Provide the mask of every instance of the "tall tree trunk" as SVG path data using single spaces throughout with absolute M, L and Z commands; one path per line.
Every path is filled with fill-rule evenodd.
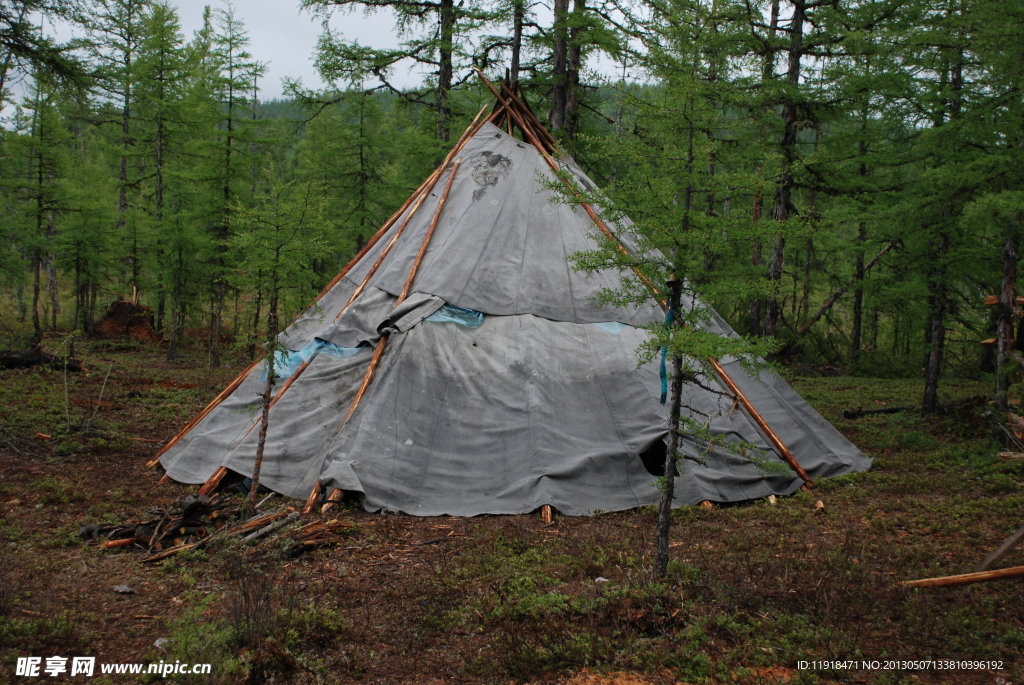
M 793 4 L 793 15 L 790 25 L 790 40 L 787 79 L 789 87 L 783 106 L 784 131 L 781 145 L 784 161 L 777 192 L 773 219 L 780 224 L 787 222 L 792 214 L 792 192 L 794 184 L 792 170 L 796 160 L 796 146 L 799 128 L 797 103 L 795 99 L 800 77 L 803 45 L 803 27 L 806 4 L 803 0 L 796 0 Z M 766 336 L 775 336 L 782 309 L 778 298 L 783 273 L 786 241 L 784 234 L 780 234 L 774 240 L 767 273 L 768 280 L 775 284 L 775 290 L 768 295 L 765 309 L 764 332 Z
M 774 68 L 775 50 L 773 43 L 777 33 L 780 4 L 779 0 L 772 0 L 770 12 L 767 41 L 762 59 L 762 70 L 761 79 L 763 86 L 775 78 Z M 764 325 L 762 301 L 761 297 L 756 297 L 751 300 L 749 308 L 750 324 L 750 331 L 752 335 L 760 336 L 764 334 Z M 760 240 L 756 238 L 752 241 L 751 252 L 751 263 L 755 270 L 763 265 L 763 247 Z M 762 217 L 764 201 L 762 190 L 758 188 L 755 192 L 753 200 L 753 222 L 760 221 Z M 760 134 L 763 139 L 766 132 L 763 126 Z
M 562 132 L 566 126 L 566 121 L 568 94 L 568 32 L 567 25 L 569 0 L 554 0 L 554 13 L 552 71 L 553 78 L 551 127 L 553 131 Z
M 931 301 L 931 314 L 929 330 L 930 348 L 925 367 L 925 388 L 922 403 L 922 413 L 926 415 L 934 413 L 938 408 L 938 388 L 943 356 L 945 337 L 946 294 L 945 289 L 945 258 L 949 251 L 950 241 L 949 235 L 944 229 L 940 234 L 936 264 L 933 274 Z
M 34 348 L 41 344 L 43 336 L 43 328 L 39 310 L 40 304 L 42 259 L 39 249 L 34 249 L 32 263 L 33 275 L 32 317 L 33 331 L 33 335 L 29 345 Z
M 439 0 L 440 39 L 437 105 L 438 104 L 437 134 L 439 139 L 446 143 L 450 141 L 451 133 L 451 118 L 450 97 L 453 79 L 453 64 L 455 13 L 454 0 Z
M 574 144 L 578 131 L 581 81 L 580 76 L 582 65 L 582 46 L 584 29 L 580 28 L 586 8 L 585 0 L 573 0 L 573 26 L 569 31 L 566 70 L 566 100 L 565 123 L 565 139 L 571 152 L 574 148 Z
M 32 138 L 38 136 L 39 150 L 30 150 L 30 165 L 33 160 L 37 166 L 34 170 L 30 169 L 30 174 L 34 174 L 36 197 L 35 217 L 37 239 L 42 239 L 44 219 L 44 190 L 45 176 L 43 160 L 43 129 L 42 122 L 39 117 L 40 97 L 40 85 L 36 84 L 36 107 L 33 115 Z M 41 284 L 43 263 L 43 256 L 40 247 L 33 247 L 33 287 L 32 310 L 33 335 L 30 346 L 35 347 L 41 344 L 43 336 L 43 322 L 40 315 Z
M 855 282 L 853 316 L 850 343 L 850 362 L 856 364 L 862 345 L 863 301 L 863 282 L 865 277 L 864 258 L 864 246 L 867 239 L 865 222 L 860 222 L 858 229 L 858 239 L 855 270 Z M 861 193 L 866 189 L 866 182 L 869 172 L 866 160 L 868 151 L 867 136 L 868 110 L 869 104 L 866 100 L 862 105 L 860 130 L 861 138 L 858 145 L 858 154 L 861 159 L 858 170 L 858 174 L 861 181 Z M 866 63 L 870 70 L 870 58 Z
M 47 289 L 50 299 L 50 327 L 54 333 L 57 329 L 57 316 L 60 312 L 59 289 L 57 274 L 56 255 L 51 252 L 47 252 L 45 260 L 45 265 L 47 280 Z M 45 234 L 47 245 L 53 245 L 56 237 L 56 230 L 55 213 L 51 208 L 47 214 Z
M 514 91 L 519 79 L 523 31 L 523 25 L 525 17 L 525 0 L 513 0 L 513 29 L 510 64 L 510 86 Z
M 234 71 L 235 67 L 233 46 L 229 49 L 228 58 L 229 65 L 226 110 L 226 128 L 223 183 L 222 190 L 222 216 L 217 233 L 219 241 L 216 260 L 217 273 L 215 277 L 214 294 L 211 310 L 209 340 L 209 358 L 212 367 L 220 366 L 220 336 L 222 324 L 222 312 L 226 289 L 226 265 L 227 241 L 230 234 L 231 202 L 232 159 L 234 136 Z
M 1012 235 L 1006 238 L 1003 251 L 1002 285 L 999 296 L 999 318 L 997 330 L 996 361 L 996 406 L 1003 411 L 1008 411 L 1008 359 L 1013 341 L 1013 326 L 1016 308 L 1016 286 L 1019 240 L 1018 235 Z
M 276 371 L 278 320 L 279 286 L 277 266 L 280 258 L 280 247 L 275 254 L 275 261 L 272 270 L 272 279 L 268 312 L 268 336 L 269 354 L 267 358 L 267 378 L 262 399 L 262 407 L 260 427 L 248 501 L 248 506 L 254 508 L 257 503 L 259 485 L 266 440 L 269 424 L 269 416 L 273 385 L 276 380 Z
M 863 246 L 866 241 L 866 223 L 860 222 L 858 233 L 858 247 L 856 255 L 854 294 L 854 298 L 850 344 L 850 363 L 856 363 L 860 353 L 862 345 L 863 299 L 863 282 L 866 277 Z
M 760 297 L 754 297 L 750 303 L 749 310 L 751 335 L 759 336 L 763 334 L 762 301 Z M 751 243 L 751 263 L 755 270 L 763 265 L 762 248 L 760 240 L 756 238 Z M 761 220 L 763 201 L 760 189 L 754 194 L 752 219 L 755 223 Z
M 252 336 L 248 351 L 250 361 L 255 358 L 256 347 L 259 336 L 259 325 L 262 314 L 262 302 L 263 288 L 258 286 L 256 294 L 254 306 L 255 311 L 252 323 Z
M 118 216 L 117 224 L 118 235 L 123 235 L 127 224 L 128 198 L 128 156 L 127 151 L 130 144 L 132 105 L 131 69 L 132 65 L 132 48 L 134 40 L 132 33 L 133 21 L 132 10 L 135 4 L 129 4 L 129 13 L 127 23 L 127 34 L 124 49 L 125 66 L 121 118 L 121 151 L 119 161 Z M 130 253 L 130 283 L 133 293 L 133 301 L 137 299 L 140 272 L 137 233 L 133 225 Z

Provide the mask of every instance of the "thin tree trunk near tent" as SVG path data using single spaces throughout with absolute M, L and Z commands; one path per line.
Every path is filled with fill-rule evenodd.
M 922 414 L 927 415 L 934 413 L 938 408 L 938 387 L 941 370 L 945 338 L 945 325 L 946 302 L 944 261 L 949 249 L 950 238 L 946 231 L 941 231 L 936 263 L 933 275 L 931 306 L 931 317 L 928 331 L 930 339 L 930 348 L 925 367 L 925 388 L 922 403 Z
M 156 117 L 155 156 L 155 214 L 157 235 L 164 236 L 164 156 L 165 136 L 163 110 L 165 91 L 164 71 L 162 67 L 158 73 L 158 100 L 160 104 Z M 165 272 L 161 270 L 158 281 L 158 295 L 156 319 L 156 331 L 162 338 L 164 331 L 166 296 Z M 158 255 L 162 263 L 164 256 L 164 250 L 162 246 L 158 249 Z M 161 66 L 165 57 L 161 53 Z
M 996 340 L 996 390 L 995 397 L 997 407 L 1004 412 L 1008 410 L 1008 361 L 1013 341 L 1013 325 L 1016 307 L 1016 288 L 1019 238 L 1016 234 L 1006 238 L 1003 251 L 1003 261 L 1002 284 L 999 297 L 999 317 Z
M 566 125 L 568 50 L 568 33 L 566 23 L 568 14 L 569 0 L 554 0 L 554 13 L 552 71 L 553 82 L 552 93 L 552 113 L 550 118 L 552 132 L 564 131 Z
M 43 254 L 40 248 L 36 247 L 33 250 L 33 270 L 34 274 L 32 308 L 33 336 L 30 347 L 35 347 L 41 344 L 43 336 L 43 321 L 40 315 L 42 284 Z M 40 149 L 38 154 L 32 154 L 36 151 L 30 151 L 30 160 L 34 159 L 36 163 L 35 175 L 36 187 L 36 205 L 35 209 L 36 229 L 36 235 L 41 237 L 43 232 L 44 214 L 44 199 L 43 195 L 44 179 L 44 172 L 41 147 L 42 132 L 33 130 L 33 135 L 38 133 L 40 140 Z M 39 105 L 38 85 L 37 87 L 37 112 Z M 34 123 L 33 129 L 37 128 Z
M 681 413 L 681 397 L 683 381 L 682 370 L 682 359 L 679 355 L 672 353 L 672 378 L 670 392 L 670 404 L 669 429 L 663 475 L 662 496 L 659 507 L 656 536 L 656 554 L 653 573 L 656 580 L 664 577 L 667 571 L 669 556 L 669 536 L 671 524 L 671 513 L 674 496 L 674 485 L 677 466 L 677 454 L 679 442 L 679 425 Z M 669 310 L 672 316 L 674 327 L 681 300 L 681 282 L 673 277 L 670 286 Z
M 764 86 L 775 77 L 774 70 L 775 50 L 772 44 L 777 33 L 780 4 L 779 0 L 772 0 L 769 20 L 767 41 L 762 59 L 761 81 Z M 759 296 L 750 301 L 749 309 L 751 334 L 758 336 L 763 335 L 763 313 L 762 300 Z M 763 264 L 762 245 L 760 239 L 754 238 L 751 248 L 751 263 L 756 272 Z M 755 223 L 762 219 L 764 199 L 762 189 L 758 188 L 754 193 L 752 218 Z M 762 139 L 767 132 L 762 125 L 760 135 Z
M 872 307 L 871 324 L 871 337 L 870 350 L 874 351 L 877 349 L 879 328 L 878 324 L 879 322 L 879 308 L 876 306 Z
M 865 277 L 864 258 L 864 246 L 867 238 L 866 223 L 862 221 L 858 227 L 854 302 L 850 342 L 850 362 L 856 362 L 862 347 L 863 310 L 863 282 Z M 869 173 L 866 161 L 868 150 L 867 137 L 868 110 L 869 103 L 864 101 L 861 111 L 861 124 L 860 128 L 861 138 L 858 145 L 858 154 L 861 159 L 858 170 L 858 174 L 864 187 Z M 870 56 L 866 61 L 870 68 Z
M 84 297 L 82 279 L 82 275 L 81 262 L 80 258 L 76 258 L 74 264 L 74 286 L 75 300 L 72 325 L 72 331 L 77 330 L 78 328 Z
M 256 454 L 247 504 L 250 509 L 254 509 L 258 501 L 258 490 L 267 434 L 269 425 L 269 415 L 272 403 L 273 387 L 276 380 L 276 372 L 278 319 L 279 285 L 276 267 L 280 257 L 280 248 L 278 248 L 275 258 L 268 311 L 268 337 L 267 378 L 262 397 L 262 409 L 260 427 L 258 437 Z
M 222 323 L 222 310 L 226 288 L 224 271 L 226 267 L 227 240 L 230 234 L 232 159 L 234 136 L 234 92 L 235 78 L 234 47 L 233 42 L 228 53 L 227 96 L 225 118 L 226 129 L 222 195 L 222 210 L 223 214 L 216 233 L 219 242 L 215 264 L 217 270 L 214 290 L 215 296 L 212 304 L 209 343 L 209 357 L 211 366 L 216 367 L 220 365 L 220 331 Z
M 455 14 L 454 0 L 440 0 L 439 5 L 440 38 L 437 105 L 437 135 L 440 140 L 446 143 L 450 141 L 451 110 L 450 101 L 453 77 L 453 61 Z

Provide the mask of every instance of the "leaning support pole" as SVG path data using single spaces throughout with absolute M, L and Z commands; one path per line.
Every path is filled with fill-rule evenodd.
M 445 187 L 439 199 L 438 205 L 410 271 L 401 293 L 396 301 L 395 306 L 399 306 L 407 299 L 417 272 L 434 232 L 450 191 L 453 181 L 461 163 L 461 158 L 455 162 Z M 345 425 L 354 413 L 370 384 L 387 344 L 388 337 L 384 336 L 379 341 L 361 384 L 349 408 L 339 429 L 343 430 Z
M 1024 566 L 1018 566 L 994 571 L 977 572 L 943 577 L 922 579 L 902 582 L 902 585 L 909 587 L 939 587 L 997 580 L 1024 576 Z
M 767 423 L 746 396 L 738 387 L 717 360 L 709 358 L 709 362 L 717 374 L 739 401 L 745 410 L 769 439 L 779 454 L 800 478 L 809 486 L 814 486 L 810 477 L 797 461 L 795 457 Z
M 321 509 L 321 513 L 324 514 L 330 513 L 342 500 L 345 493 L 339 489 L 332 489 L 331 493 L 329 494 L 325 503 Z
M 309 514 L 314 511 L 322 492 L 322 482 L 318 479 L 314 485 L 310 494 L 302 511 L 302 514 Z
M 221 465 L 207 480 L 197 494 L 201 496 L 208 496 L 214 492 L 227 473 L 227 468 Z

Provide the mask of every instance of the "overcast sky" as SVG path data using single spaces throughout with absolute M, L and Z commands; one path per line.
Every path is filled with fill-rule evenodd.
M 251 41 L 250 51 L 256 59 L 267 64 L 267 71 L 262 84 L 263 97 L 268 99 L 282 96 L 282 80 L 286 77 L 302 80 L 306 87 L 319 87 L 323 85 L 313 65 L 316 42 L 322 30 L 320 20 L 309 12 L 300 10 L 298 0 L 239 0 L 235 2 L 235 14 L 244 22 Z M 390 12 L 384 11 L 366 17 L 360 12 L 334 16 L 330 25 L 349 38 L 374 47 L 395 47 L 399 41 L 394 35 L 394 21 Z M 225 7 L 224 2 L 205 0 L 171 0 L 178 8 L 183 30 L 188 38 L 201 27 L 203 8 L 207 5 Z M 401 84 L 410 86 L 419 83 L 421 77 L 402 74 L 395 79 Z
M 235 15 L 243 21 L 251 42 L 250 51 L 254 58 L 268 66 L 261 84 L 262 98 L 267 99 L 282 97 L 283 92 L 282 82 L 284 78 L 301 79 L 305 87 L 318 88 L 324 86 L 313 64 L 317 40 L 322 31 L 321 19 L 299 9 L 299 0 L 234 0 Z M 334 14 L 330 22 L 331 28 L 346 38 L 376 48 L 396 47 L 401 40 L 395 35 L 394 16 L 389 10 L 367 15 L 360 11 Z M 203 7 L 225 8 L 224 0 L 170 0 L 178 9 L 183 32 L 187 40 L 202 26 Z M 425 67 L 412 67 L 407 73 L 394 73 L 392 81 L 400 87 L 411 87 L 421 83 L 425 74 Z M 616 65 L 606 58 L 591 63 L 591 67 L 608 74 L 619 74 Z M 60 40 L 68 39 L 72 33 L 68 26 L 48 25 L 46 31 Z M 551 10 L 542 2 L 533 6 L 540 24 L 550 23 Z

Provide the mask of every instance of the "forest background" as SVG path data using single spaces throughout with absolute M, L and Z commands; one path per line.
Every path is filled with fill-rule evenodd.
M 1006 407 L 1016 311 L 1016 274 L 1024 212 L 1024 5 L 993 0 L 632 0 L 555 0 L 550 8 L 523 0 L 306 0 L 281 12 L 391 12 L 401 44 L 393 49 L 372 49 L 325 29 L 314 56 L 326 90 L 288 83 L 285 99 L 261 100 L 261 56 L 250 54 L 245 27 L 229 4 L 205 9 L 203 29 L 185 37 L 175 7 L 159 0 L 27 0 L 0 2 L 0 204 L 0 270 L 4 347 L 33 348 L 49 334 L 90 333 L 111 300 L 133 300 L 154 309 L 154 326 L 172 360 L 186 342 L 205 345 L 210 365 L 217 366 L 226 339 L 257 355 L 268 329 L 300 312 L 440 161 L 478 108 L 492 100 L 473 69 L 517 85 L 563 146 L 602 188 L 605 212 L 629 214 L 640 232 L 676 249 L 688 280 L 741 333 L 773 339 L 776 358 L 884 377 L 925 377 L 923 411 L 936 410 L 942 376 L 995 373 L 997 399 Z M 44 17 L 73 25 L 77 38 L 59 45 L 40 30 Z M 413 63 L 429 75 L 418 89 L 397 87 L 392 79 Z M 630 76 L 615 78 L 587 69 L 599 58 Z

